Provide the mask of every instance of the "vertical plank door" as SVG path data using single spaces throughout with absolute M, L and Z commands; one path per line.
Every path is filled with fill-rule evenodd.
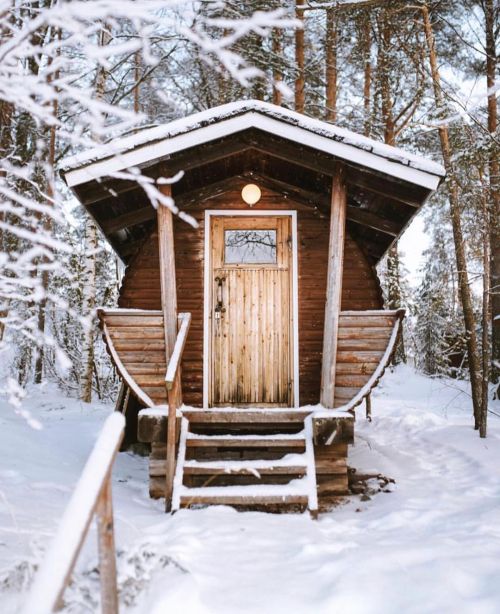
M 212 218 L 211 231 L 211 294 L 209 323 L 211 332 L 210 389 L 209 400 L 211 406 L 293 406 L 293 374 L 291 280 L 292 246 L 290 216 L 271 217 L 221 216 Z

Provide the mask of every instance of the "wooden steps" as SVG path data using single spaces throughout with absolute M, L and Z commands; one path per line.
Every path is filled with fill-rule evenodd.
M 248 509 L 272 512 L 285 512 L 303 511 L 309 507 L 309 493 L 319 496 L 319 502 L 325 509 L 348 493 L 347 464 L 347 445 L 352 441 L 353 417 L 349 413 L 339 416 L 332 412 L 332 417 L 317 422 L 310 412 L 302 410 L 272 409 L 223 409 L 201 410 L 190 408 L 182 411 L 182 418 L 178 418 L 177 470 L 174 490 L 177 508 L 210 505 L 230 505 L 243 510 Z M 166 464 L 166 419 L 161 410 L 145 410 L 139 421 L 143 441 L 150 441 L 152 446 L 150 461 L 150 495 L 155 498 L 164 497 Z M 330 445 L 324 445 L 324 440 L 334 431 L 339 435 Z M 307 486 L 307 499 L 302 487 Z M 314 472 L 307 472 L 311 465 Z
M 240 509 L 249 509 L 273 511 L 303 511 L 308 508 L 314 514 L 317 509 L 317 496 L 311 421 L 308 412 L 282 411 L 277 410 L 259 411 L 231 410 L 221 411 L 211 410 L 183 412 L 173 498 L 173 510 L 185 507 L 212 505 L 230 505 Z M 190 418 L 198 431 L 205 425 L 209 431 L 202 434 L 192 432 Z M 225 425 L 226 433 L 209 434 L 214 424 L 220 430 Z M 242 433 L 235 435 L 230 432 L 236 426 L 243 427 Z M 281 423 L 284 432 L 275 432 Z

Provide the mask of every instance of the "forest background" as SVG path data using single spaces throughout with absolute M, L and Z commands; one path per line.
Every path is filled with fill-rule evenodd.
M 410 361 L 427 376 L 469 379 L 475 428 L 486 437 L 489 400 L 500 393 L 500 182 L 497 85 L 500 8 L 497 0 L 427 1 L 372 0 L 299 2 L 271 0 L 178 2 L 163 0 L 133 1 L 0 0 L 0 389 L 23 414 L 22 401 L 30 385 L 54 381 L 65 394 L 90 402 L 94 398 L 113 401 L 120 386 L 95 324 L 95 307 L 115 305 L 124 268 L 93 222 L 62 182 L 57 170 L 62 158 L 140 127 L 154 125 L 235 100 L 254 98 L 279 104 L 444 163 L 447 179 L 419 214 L 417 224 L 425 234 L 425 251 L 403 239 L 407 249 L 422 255 L 419 271 L 408 275 L 400 245 L 394 245 L 380 266 L 386 308 L 405 307 L 409 315 L 395 361 Z M 135 175 L 155 206 L 175 207 L 145 177 Z

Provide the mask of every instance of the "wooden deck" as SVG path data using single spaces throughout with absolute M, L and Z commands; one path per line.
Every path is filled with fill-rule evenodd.
M 354 408 L 367 398 L 382 376 L 395 349 L 404 311 L 345 311 L 340 313 L 337 355 L 337 376 L 335 384 L 335 409 L 317 411 L 275 408 L 259 409 L 208 409 L 182 408 L 177 414 L 177 466 L 174 490 L 174 508 L 223 503 L 246 509 L 264 509 L 275 511 L 314 509 L 314 495 L 318 498 L 320 510 L 348 493 L 347 468 L 347 446 L 353 439 Z M 166 368 L 164 345 L 163 317 L 160 311 L 130 310 L 99 310 L 99 318 L 108 350 L 123 382 L 146 408 L 139 416 L 138 440 L 151 444 L 150 469 L 150 495 L 157 498 L 165 496 L 167 418 L 165 378 Z M 310 483 L 313 478 L 316 492 L 311 492 Z

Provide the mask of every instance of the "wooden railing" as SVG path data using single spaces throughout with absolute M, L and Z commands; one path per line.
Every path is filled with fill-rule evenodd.
M 81 475 L 75 490 L 65 511 L 55 538 L 40 569 L 37 574 L 27 600 L 22 610 L 22 614 L 45 614 L 56 611 L 61 605 L 64 591 L 69 582 L 75 564 L 88 532 L 93 516 L 97 517 L 99 561 L 101 592 L 101 611 L 105 614 L 118 614 L 118 594 L 117 590 L 111 480 L 111 471 L 124 434 L 125 419 L 121 413 L 115 411 L 107 419 Z
M 180 395 L 180 374 L 179 370 L 186 341 L 191 321 L 191 313 L 179 313 L 178 320 L 180 324 L 175 344 L 168 363 L 165 378 L 165 383 L 167 391 L 168 406 L 166 458 L 165 508 L 166 512 L 170 512 L 172 508 L 172 499 L 175 469 L 176 428 L 177 402 Z

